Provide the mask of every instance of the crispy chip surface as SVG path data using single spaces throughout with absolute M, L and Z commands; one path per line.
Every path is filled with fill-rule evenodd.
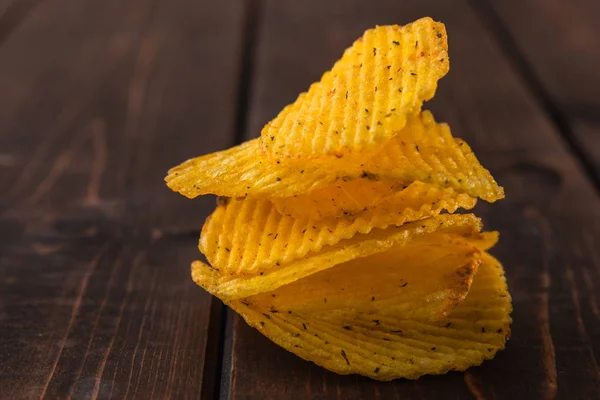
M 451 370 L 464 370 L 494 356 L 497 351 L 502 349 L 510 332 L 510 314 L 512 308 L 501 264 L 487 253 L 480 252 L 481 262 L 478 268 L 467 269 L 475 274 L 466 297 L 462 296 L 452 309 L 439 300 L 433 307 L 422 299 L 436 298 L 435 292 L 451 291 L 465 284 L 465 280 L 454 281 L 444 278 L 429 283 L 429 276 L 407 266 L 405 272 L 411 281 L 402 281 L 396 270 L 398 280 L 386 279 L 387 275 L 371 278 L 363 276 L 361 291 L 344 290 L 343 285 L 352 284 L 348 289 L 357 289 L 356 281 L 345 279 L 342 268 L 353 268 L 348 265 L 335 267 L 311 276 L 319 286 L 308 295 L 303 280 L 263 294 L 233 301 L 229 303 L 247 322 L 280 346 L 303 358 L 340 374 L 356 373 L 380 380 L 389 380 L 401 377 L 415 379 L 425 374 L 441 374 Z M 456 256 L 451 260 L 440 256 L 441 268 L 460 278 L 465 269 L 455 267 L 465 261 L 463 257 Z M 383 265 L 378 265 L 381 271 L 392 271 L 383 259 Z M 442 311 L 437 318 L 431 318 L 434 309 Z M 428 256 L 429 265 L 436 269 L 435 261 Z M 309 305 L 297 300 L 299 295 L 307 300 Z M 377 297 L 381 292 L 385 297 L 381 302 Z M 354 307 L 344 307 L 348 300 Z M 390 281 L 397 283 L 393 289 Z M 367 298 L 358 301 L 359 296 Z
M 318 251 L 313 251 L 302 258 L 292 257 L 287 262 L 280 260 L 273 263 L 262 263 L 241 269 L 239 263 L 230 263 L 220 267 L 215 267 L 216 263 L 211 262 L 212 267 L 204 266 L 205 282 L 202 286 L 208 291 L 224 299 L 235 299 L 273 290 L 281 286 L 345 262 L 383 252 L 395 247 L 402 247 L 422 237 L 429 236 L 436 238 L 440 235 L 451 233 L 458 235 L 483 239 L 480 233 L 481 227 L 480 219 L 471 214 L 442 215 L 383 229 L 369 229 L 369 234 L 355 234 L 344 240 L 339 240 L 333 245 L 324 246 Z M 286 248 L 284 243 L 270 247 L 275 249 L 275 256 L 280 255 L 278 248 Z M 263 247 L 256 244 L 257 257 L 263 257 Z M 311 242 L 310 238 L 314 233 L 307 229 L 302 235 Z M 326 238 L 334 236 L 330 233 L 321 231 Z M 250 246 L 250 242 L 245 246 L 238 247 L 245 250 Z M 267 239 L 275 236 L 267 234 Z M 210 261 L 208 252 L 204 252 Z M 231 257 L 235 259 L 235 253 Z M 201 249 L 203 244 L 201 239 Z
M 370 313 L 395 314 L 402 313 L 403 317 L 429 321 L 439 320 L 447 316 L 457 304 L 465 298 L 480 262 L 481 252 L 468 241 L 455 233 L 427 235 L 415 238 L 405 244 L 393 247 L 388 250 L 348 261 L 321 272 L 310 275 L 292 284 L 283 286 L 274 291 L 252 296 L 252 302 L 261 307 L 271 307 L 278 310 L 290 309 L 297 313 L 322 314 L 323 318 L 343 319 L 350 323 L 356 310 Z
M 316 224 L 309 220 L 301 220 L 280 214 L 269 201 L 248 198 L 244 199 L 231 199 L 225 204 L 221 204 L 207 220 L 202 230 L 199 248 L 213 267 L 225 274 L 242 275 L 249 276 L 267 272 L 271 269 L 304 258 L 307 254 L 321 251 L 324 247 L 337 245 L 340 241 L 353 238 L 356 234 L 366 234 L 375 229 L 384 229 L 391 225 L 398 225 L 437 215 L 443 210 L 454 211 L 459 207 L 470 208 L 474 205 L 474 200 L 465 195 L 450 196 L 447 189 L 441 189 L 416 182 L 415 187 L 403 202 L 374 208 L 352 217 L 322 221 Z M 445 217 L 439 221 L 442 228 L 446 222 L 465 221 L 474 224 L 479 222 L 471 216 Z
M 265 126 L 261 133 L 262 143 L 268 154 L 276 159 L 285 158 L 306 160 L 325 155 L 339 155 L 363 150 L 378 145 L 396 135 L 405 125 L 408 117 L 416 115 L 420 110 L 423 102 L 432 98 L 437 87 L 437 81 L 447 73 L 449 68 L 447 38 L 444 25 L 429 18 L 423 18 L 404 26 L 381 26 L 368 30 L 346 51 L 338 62 L 292 104 L 284 108 L 278 116 Z
M 425 204 L 430 204 L 434 215 L 440 207 L 451 213 L 459 207 L 469 210 L 476 205 L 476 199 L 464 194 L 459 194 L 450 188 L 444 188 L 416 181 L 408 185 L 393 182 L 353 181 L 346 182 L 342 181 L 304 195 L 299 195 L 283 199 L 277 198 L 271 200 L 281 214 L 299 219 L 318 222 L 334 219 L 352 219 L 356 217 L 364 217 L 373 214 L 380 215 L 401 213 L 405 210 L 420 210 Z
M 229 197 L 256 197 L 285 198 L 297 195 L 305 195 L 319 188 L 351 181 L 403 183 L 407 185 L 416 181 L 452 188 L 459 193 L 463 193 L 492 202 L 502 198 L 504 193 L 487 170 L 483 168 L 469 147 L 464 141 L 453 138 L 447 124 L 437 123 L 429 111 L 424 111 L 418 116 L 410 118 L 407 126 L 377 153 L 361 161 L 342 158 L 324 165 L 317 162 L 309 162 L 297 165 L 288 165 L 271 161 L 258 155 L 259 138 L 227 150 L 192 159 L 170 170 L 166 180 L 171 189 L 191 198 L 208 193 Z
M 394 195 L 401 193 L 407 194 L 408 188 L 404 183 L 390 181 L 386 182 L 358 180 L 342 181 L 308 193 L 285 198 L 276 198 L 270 199 L 281 214 L 299 219 L 318 221 L 325 219 L 351 217 L 367 210 L 380 206 L 385 203 L 401 202 L 403 200 L 394 201 Z M 415 181 L 415 185 L 421 183 Z

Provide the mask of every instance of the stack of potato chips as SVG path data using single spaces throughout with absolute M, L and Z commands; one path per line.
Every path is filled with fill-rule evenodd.
M 203 227 L 199 246 L 209 264 L 197 261 L 192 264 L 193 280 L 235 310 L 251 325 L 280 346 L 305 359 L 341 374 L 357 373 L 380 380 L 410 378 L 468 368 L 494 356 L 504 345 L 510 331 L 511 302 L 501 264 L 486 251 L 498 241 L 497 232 L 482 232 L 481 220 L 472 214 L 454 214 L 457 209 L 472 209 L 478 198 L 493 202 L 504 197 L 503 190 L 480 164 L 466 142 L 452 136 L 448 125 L 436 122 L 431 112 L 421 110 L 423 102 L 434 96 L 438 80 L 449 71 L 445 26 L 426 17 L 404 26 L 380 26 L 365 32 L 327 73 L 263 128 L 261 137 L 223 151 L 192 159 L 170 170 L 166 180 L 170 188 L 190 198 L 205 194 L 220 195 L 218 205 Z

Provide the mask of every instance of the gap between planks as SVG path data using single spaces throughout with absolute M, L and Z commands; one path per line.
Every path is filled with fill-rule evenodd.
M 261 20 L 262 0 L 248 0 L 245 4 L 245 8 L 242 35 L 242 45 L 238 76 L 236 120 L 235 119 L 234 146 L 242 143 L 247 136 L 249 113 L 249 108 L 257 49 L 257 38 Z M 212 343 L 216 343 L 216 361 L 213 371 L 203 376 L 208 380 L 213 378 L 213 382 L 205 382 L 202 388 L 210 386 L 214 399 L 229 399 L 232 374 L 232 350 L 233 332 L 231 328 L 233 321 L 233 312 L 217 299 L 213 297 L 213 303 L 211 307 L 211 325 L 218 325 L 218 333 L 216 326 L 214 334 L 219 334 Z

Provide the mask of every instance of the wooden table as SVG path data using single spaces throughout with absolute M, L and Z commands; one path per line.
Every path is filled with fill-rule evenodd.
M 310 0 L 219 1 L 181 0 L 0 0 L 0 399 L 61 398 L 386 399 L 400 398 L 561 399 L 600 399 L 600 131 L 600 2 L 591 0 L 332 1 Z M 479 368 L 411 381 L 377 382 L 361 377 L 335 375 L 278 348 L 190 281 L 188 263 L 199 256 L 196 244 L 201 224 L 215 204 L 211 197 L 190 201 L 170 192 L 162 182 L 166 169 L 187 158 L 221 149 L 259 134 L 260 127 L 320 75 L 363 30 L 378 24 L 405 23 L 426 15 L 445 22 L 450 36 L 451 70 L 428 107 L 470 143 L 483 163 L 506 189 L 507 198 L 497 204 L 477 206 L 488 228 L 501 230 L 502 238 L 494 252 L 505 264 L 514 301 L 513 334 L 506 350 Z

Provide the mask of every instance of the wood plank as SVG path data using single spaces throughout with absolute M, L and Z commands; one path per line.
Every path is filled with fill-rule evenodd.
M 41 0 L 0 0 L 0 43 L 5 42 L 12 32 L 14 30 L 39 2 Z
M 238 70 L 242 35 L 243 1 L 228 3 L 179 0 L 174 2 L 128 1 L 94 1 L 58 0 L 37 7 L 0 48 L 0 106 L 3 110 L 0 120 L 0 186 L 9 188 L 3 206 L 17 208 L 25 214 L 70 211 L 76 208 L 96 211 L 104 217 L 127 216 L 132 223 L 174 231 L 199 230 L 204 216 L 202 212 L 213 201 L 207 198 L 192 203 L 170 192 L 162 182 L 168 168 L 193 156 L 233 145 Z
M 196 255 L 195 238 L 164 237 L 160 238 L 113 237 L 107 232 L 90 233 L 82 236 L 66 235 L 57 227 L 4 220 L 0 245 L 0 288 L 2 295 L 0 306 L 0 377 L 3 398 L 96 398 L 197 398 L 202 391 L 209 394 L 213 391 L 212 382 L 203 382 L 204 368 L 213 368 L 214 359 L 206 364 L 211 299 L 190 280 L 186 266 Z
M 214 208 L 214 199 L 191 202 L 167 190 L 162 180 L 168 168 L 190 157 L 230 146 L 235 141 L 236 98 L 244 9 L 242 0 L 224 3 L 181 0 L 167 2 L 102 0 L 95 1 L 55 0 L 41 3 L 15 25 L 0 46 L 0 188 L 0 298 L 0 390 L 3 398 L 210 398 L 214 396 L 222 304 L 201 291 L 189 278 L 189 263 L 197 257 L 197 234 L 204 218 Z
M 522 77 L 514 70 L 485 24 L 465 2 L 426 1 L 418 2 L 381 1 L 374 5 L 359 1 L 302 2 L 266 0 L 264 6 L 251 104 L 248 137 L 259 135 L 260 127 L 320 75 L 364 29 L 378 24 L 405 23 L 428 14 L 446 23 L 450 39 L 451 73 L 442 80 L 435 100 L 428 105 L 440 119 L 450 123 L 456 135 L 467 139 L 483 162 L 506 188 L 508 198 L 494 205 L 480 204 L 475 212 L 484 217 L 488 229 L 499 229 L 503 238 L 493 252 L 505 263 L 510 289 L 514 297 L 513 334 L 506 350 L 482 366 L 467 371 L 412 381 L 399 380 L 389 383 L 380 383 L 354 376 L 338 376 L 289 354 L 250 328 L 237 316 L 232 319 L 225 361 L 222 395 L 231 399 L 252 398 L 446 398 L 555 398 L 597 398 L 600 394 L 600 374 L 597 362 L 600 356 L 600 317 L 597 291 L 600 286 L 600 265 L 595 249 L 600 237 L 600 200 L 576 161 L 568 151 L 558 132 L 524 84 Z
M 492 0 L 492 18 L 497 15 L 508 34 L 507 40 L 513 43 L 524 62 L 526 67 L 532 70 L 540 84 L 541 95 L 548 98 L 549 106 L 555 117 L 563 121 L 568 135 L 572 135 L 575 143 L 583 155 L 589 160 L 590 166 L 594 171 L 598 183 L 600 179 L 600 102 L 597 95 L 600 90 L 600 79 L 597 74 L 600 69 L 600 28 L 597 23 L 600 12 L 600 3 L 596 1 L 578 0 L 567 2 L 555 0 L 547 0 L 502 1 Z

